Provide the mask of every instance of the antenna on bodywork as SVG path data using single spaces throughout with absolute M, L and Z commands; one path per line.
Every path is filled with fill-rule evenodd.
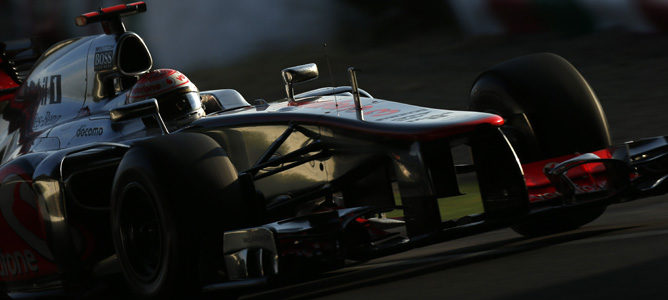
M 128 16 L 147 11 L 146 10 L 146 3 L 142 1 L 128 4 L 122 4 L 114 6 L 102 8 L 100 10 L 83 14 L 75 18 L 75 24 L 78 26 L 85 26 L 92 23 L 100 22 L 105 33 L 106 34 L 114 34 L 119 35 L 126 32 L 125 26 L 122 21 L 122 17 Z
M 324 57 L 327 64 L 328 71 L 331 85 L 332 89 L 333 88 L 335 87 L 334 78 L 332 73 L 332 69 L 329 56 L 328 53 L 328 48 L 327 42 L 323 43 L 324 53 Z M 336 93 L 334 96 L 334 101 L 338 112 L 338 103 Z
M 362 112 L 362 108 L 361 104 L 359 88 L 358 86 L 356 73 L 359 71 L 353 67 L 349 67 L 348 70 L 350 77 L 350 79 L 352 91 L 354 102 L 356 112 L 358 120 L 364 120 Z

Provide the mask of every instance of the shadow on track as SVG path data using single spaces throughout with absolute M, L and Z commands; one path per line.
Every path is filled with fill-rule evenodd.
M 431 255 L 379 264 L 341 274 L 325 277 L 310 281 L 252 294 L 242 295 L 241 299 L 266 299 L 287 298 L 294 299 L 311 298 L 335 293 L 343 290 L 347 290 L 385 283 L 396 280 L 422 275 L 455 267 L 493 259 L 573 241 L 585 239 L 614 232 L 636 228 L 638 226 L 628 226 L 569 232 L 545 237 L 528 239 L 518 237 L 499 241 L 450 250 Z

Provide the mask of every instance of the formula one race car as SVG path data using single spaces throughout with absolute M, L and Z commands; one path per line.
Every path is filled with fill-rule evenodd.
M 270 284 L 277 278 L 341 268 L 346 262 L 363 260 L 506 226 L 528 237 L 575 229 L 599 217 L 609 203 L 666 193 L 668 139 L 660 136 L 612 147 L 604 114 L 590 86 L 572 65 L 554 54 L 538 54 L 517 58 L 494 67 L 478 77 L 471 90 L 471 112 L 434 109 L 377 99 L 358 87 L 354 68 L 349 69 L 351 86 L 322 88 L 295 95 L 294 85 L 318 77 L 317 67 L 313 63 L 282 70 L 287 98 L 271 103 L 260 100 L 251 105 L 238 92 L 228 89 L 200 91 L 180 72 L 173 70 L 152 70 L 152 58 L 141 37 L 125 30 L 121 17 L 147 10 L 143 2 L 108 7 L 76 18 L 78 26 L 101 22 L 106 34 L 69 39 L 36 54 L 30 44 L 2 43 L 0 50 L 0 130 L 0 292 L 11 297 L 58 293 L 73 295 L 114 274 L 123 274 L 130 289 L 141 297 L 172 298 L 204 292 Z M 478 209 L 463 211 L 453 202 Z

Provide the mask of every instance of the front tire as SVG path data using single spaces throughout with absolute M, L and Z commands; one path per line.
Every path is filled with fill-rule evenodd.
M 215 141 L 205 135 L 194 133 L 178 133 L 159 137 L 136 143 L 124 156 L 117 170 L 112 191 L 111 214 L 112 234 L 115 247 L 127 283 L 134 292 L 142 297 L 159 299 L 180 298 L 197 292 L 200 285 L 215 278 L 217 269 L 222 268 L 222 233 L 226 230 L 247 226 L 250 211 L 242 198 L 242 193 L 235 169 L 225 153 Z
M 567 61 L 561 57 L 550 53 L 542 53 L 517 58 L 500 64 L 481 74 L 474 83 L 471 92 L 471 109 L 501 115 L 506 121 L 502 129 L 508 138 L 522 163 L 527 163 L 578 152 L 585 153 L 611 146 L 611 140 L 605 115 L 597 98 L 590 86 L 578 71 Z M 536 236 L 550 234 L 575 229 L 598 218 L 605 210 L 605 206 L 577 208 L 577 210 L 558 214 L 548 217 L 531 217 L 512 227 L 517 232 L 525 236 Z

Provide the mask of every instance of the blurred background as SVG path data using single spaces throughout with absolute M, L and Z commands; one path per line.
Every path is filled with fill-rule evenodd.
M 667 109 L 668 89 L 665 83 L 668 76 L 668 0 L 392 0 L 250 0 L 240 1 L 222 0 L 147 0 L 147 13 L 125 19 L 128 29 L 138 33 L 144 38 L 154 58 L 156 67 L 173 68 L 183 71 L 202 89 L 233 88 L 238 90 L 250 101 L 257 99 L 275 100 L 284 96 L 280 72 L 285 67 L 314 62 L 320 67 L 320 79 L 297 88 L 297 92 L 322 86 L 347 85 L 346 68 L 351 65 L 361 70 L 358 80 L 362 88 L 381 98 L 439 108 L 466 109 L 469 89 L 477 74 L 496 63 L 518 56 L 538 52 L 554 52 L 571 61 L 590 82 L 606 110 L 614 140 L 618 142 L 643 136 L 664 135 L 668 126 Z M 0 41 L 37 36 L 47 44 L 71 37 L 101 33 L 99 26 L 75 27 L 73 20 L 78 14 L 125 2 L 117 0 L 0 0 Z

